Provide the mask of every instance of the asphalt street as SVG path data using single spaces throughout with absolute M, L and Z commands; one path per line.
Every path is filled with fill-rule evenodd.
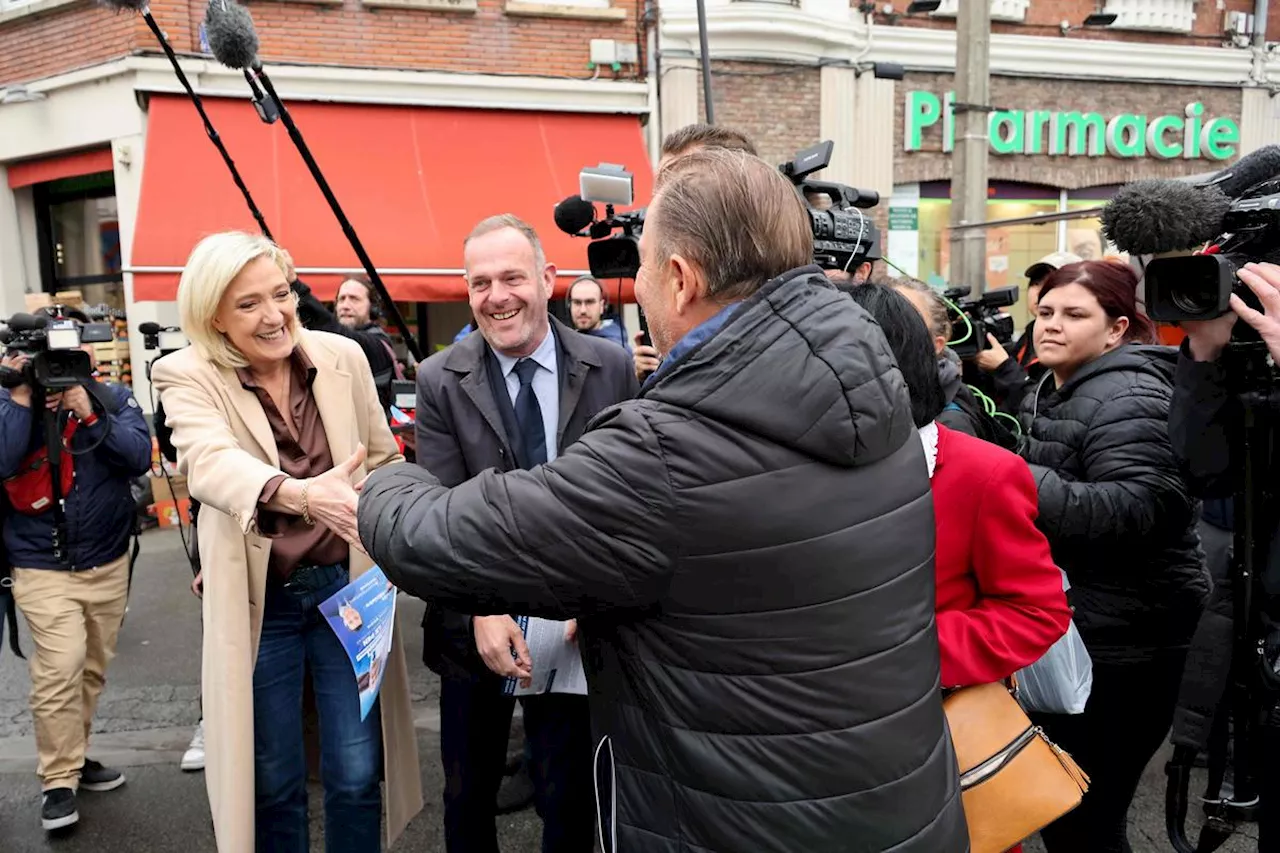
M 155 529 L 144 535 L 128 612 L 95 723 L 91 756 L 125 771 L 129 782 L 116 792 L 81 795 L 79 828 L 67 837 L 46 837 L 39 823 L 39 792 L 30 714 L 27 709 L 28 681 L 24 662 L 0 650 L 0 852 L 7 853 L 50 851 L 109 853 L 200 853 L 215 851 L 202 773 L 182 773 L 177 766 L 198 718 L 200 628 L 198 603 L 188 589 L 191 576 L 176 532 Z M 406 641 L 427 806 L 393 849 L 429 853 L 443 850 L 437 702 L 438 682 L 420 663 L 421 602 L 404 597 L 396 614 Z M 1172 849 L 1165 837 L 1163 818 L 1164 755 L 1153 760 L 1133 808 L 1130 837 L 1135 853 L 1163 853 Z M 531 810 L 498 819 L 503 853 L 537 853 L 541 824 Z M 312 850 L 323 850 L 322 812 L 317 790 L 312 790 Z M 1232 853 L 1254 850 L 1254 842 L 1244 834 L 1231 839 L 1221 850 Z M 1034 840 L 1027 845 L 1028 853 L 1042 851 Z M 24 626 L 24 648 L 31 648 Z

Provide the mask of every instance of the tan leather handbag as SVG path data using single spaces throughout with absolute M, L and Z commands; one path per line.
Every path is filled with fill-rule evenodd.
M 1033 725 L 1005 683 L 992 683 L 958 689 L 944 698 L 944 706 L 961 773 L 962 800 L 970 835 L 971 853 L 1003 853 L 1079 805 L 1090 781 L 1069 755 L 1053 744 L 1039 727 Z

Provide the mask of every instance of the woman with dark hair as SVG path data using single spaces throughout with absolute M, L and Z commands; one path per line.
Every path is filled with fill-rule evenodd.
M 1045 280 L 1034 329 L 1036 352 L 1047 373 L 1022 402 L 1023 443 L 1020 448 L 1038 484 L 1041 527 L 1048 537 L 1056 563 L 1067 573 L 1076 623 L 1093 660 L 1093 690 L 1083 715 L 1047 715 L 1038 720 L 1056 743 L 1071 753 L 1094 783 L 1081 805 L 1042 833 L 1049 853 L 1128 853 L 1127 812 L 1143 770 L 1166 737 L 1172 718 L 1187 647 L 1209 589 L 1196 532 L 1196 505 L 1181 474 L 1167 433 L 1176 351 L 1155 345 L 1155 326 L 1136 308 L 1136 276 L 1128 266 L 1102 260 L 1066 265 Z
M 929 330 L 911 302 L 893 288 L 875 283 L 852 288 L 849 295 L 879 322 L 902 373 L 911 398 L 913 416 L 929 459 L 936 523 L 937 619 L 944 689 L 1001 681 L 1039 658 L 1067 631 L 1070 615 L 1059 574 L 1044 534 L 1036 527 L 1036 490 L 1025 462 L 1007 450 L 936 423 L 946 404 Z

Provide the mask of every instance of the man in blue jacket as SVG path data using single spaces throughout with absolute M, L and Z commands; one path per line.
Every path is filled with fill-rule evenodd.
M 77 824 L 76 790 L 109 791 L 124 784 L 124 775 L 86 757 L 88 734 L 126 607 L 129 578 L 128 546 L 136 515 L 129 482 L 149 470 L 151 447 L 149 430 L 138 403 L 126 387 L 93 381 L 93 394 L 84 385 L 48 395 L 26 384 L 0 393 L 0 478 L 4 483 L 9 508 L 3 520 L 3 539 L 12 571 L 14 597 L 29 626 L 36 649 L 30 660 L 30 693 L 43 791 L 42 824 L 47 831 Z M 44 410 L 57 417 L 65 451 L 60 455 L 61 474 L 56 495 L 45 442 Z M 21 372 L 29 356 L 13 352 L 4 358 L 3 366 Z

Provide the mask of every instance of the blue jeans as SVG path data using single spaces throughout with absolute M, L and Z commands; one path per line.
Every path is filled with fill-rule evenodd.
M 294 588 L 282 588 L 273 582 L 268 584 L 259 650 L 254 675 L 255 775 L 256 797 L 256 850 L 274 853 L 305 853 L 309 850 L 307 780 L 302 714 L 303 678 L 309 671 L 319 718 L 322 780 L 324 793 L 326 851 L 360 853 L 380 850 L 382 747 L 379 705 L 361 722 L 357 681 L 345 651 L 317 607 L 349 582 L 347 569 L 340 565 L 316 570 Z

